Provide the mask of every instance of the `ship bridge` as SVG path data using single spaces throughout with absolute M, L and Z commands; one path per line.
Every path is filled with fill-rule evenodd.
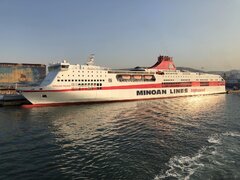
M 70 65 L 71 64 L 66 61 L 67 60 L 62 60 L 64 61 L 52 64 L 49 65 L 48 70 L 49 72 L 59 70 L 68 70 L 68 69 Z

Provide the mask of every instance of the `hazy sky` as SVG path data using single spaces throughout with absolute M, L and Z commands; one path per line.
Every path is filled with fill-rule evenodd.
M 176 65 L 208 70 L 240 69 L 240 0 L 0 0 L 0 62 L 6 62 L 47 63 L 68 59 L 70 62 L 83 64 L 91 53 L 95 53 L 95 60 L 96 64 L 114 68 L 119 67 L 152 66 L 160 54 L 172 56 Z

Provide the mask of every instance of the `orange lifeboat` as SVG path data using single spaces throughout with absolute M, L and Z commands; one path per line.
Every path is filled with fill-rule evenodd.
M 138 80 L 142 79 L 142 76 L 140 75 L 134 75 L 134 79 Z
M 122 79 L 127 80 L 128 80 L 132 77 L 129 75 L 122 75 Z
M 145 75 L 144 78 L 148 80 L 150 80 L 154 77 L 150 75 L 149 75 Z

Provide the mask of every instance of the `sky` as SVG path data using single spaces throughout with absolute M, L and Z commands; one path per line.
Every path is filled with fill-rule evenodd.
M 221 70 L 240 69 L 240 0 L 0 0 L 0 62 L 31 63 L 48 63 L 61 61 L 65 59 L 74 64 L 84 64 L 88 58 L 90 54 L 95 54 L 95 64 L 107 67 L 118 68 L 122 68 L 140 66 L 150 66 L 155 63 L 159 55 L 167 55 L 173 57 L 176 66 L 180 66 L 189 67 L 206 70 Z

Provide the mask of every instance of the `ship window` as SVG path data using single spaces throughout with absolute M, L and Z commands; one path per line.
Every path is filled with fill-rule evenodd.
M 57 81 L 59 82 L 61 80 L 58 79 Z
M 70 66 L 68 65 L 61 65 L 62 70 L 63 69 L 66 69 Z
M 42 93 L 42 98 L 47 98 L 47 95 L 43 94 Z

